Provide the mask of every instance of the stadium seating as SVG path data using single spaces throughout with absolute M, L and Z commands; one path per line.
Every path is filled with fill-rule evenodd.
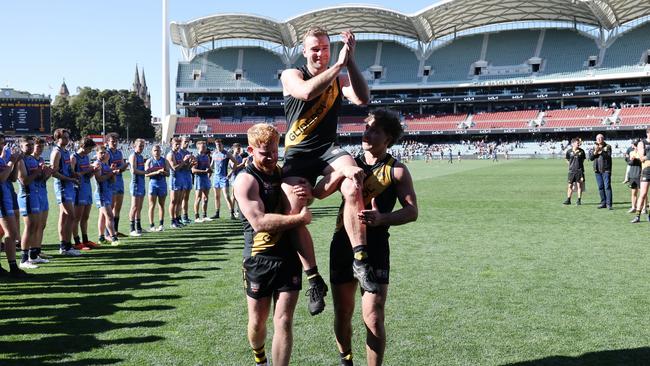
M 452 130 L 457 129 L 459 124 L 467 118 L 467 114 L 451 114 L 449 115 L 414 115 L 405 117 L 406 129 L 413 131 Z
M 477 129 L 502 128 L 524 128 L 528 127 L 528 122 L 536 117 L 539 112 L 536 110 L 524 110 L 522 111 L 500 112 L 484 113 L 473 115 L 472 120 L 475 124 L 470 128 Z
M 594 126 L 602 125 L 603 118 L 612 115 L 613 109 L 590 108 L 588 109 L 558 110 L 550 110 L 545 112 L 544 119 L 545 120 L 544 127 L 571 127 Z
M 279 56 L 267 50 L 260 48 L 245 48 L 243 56 L 243 78 L 240 87 L 276 87 L 281 85 L 277 76 L 278 70 L 283 70 L 285 67 Z
M 413 51 L 395 42 L 383 42 L 382 46 L 381 59 L 380 63 L 385 69 L 385 80 L 381 81 L 384 83 L 412 83 L 420 81 L 421 76 L 418 76 L 418 69 L 419 63 Z
M 630 107 L 630 108 L 622 108 L 619 117 L 622 125 L 650 125 L 650 107 Z
M 544 60 L 543 69 L 544 74 L 550 74 L 574 72 L 586 69 L 585 64 L 590 56 L 596 56 L 600 53 L 594 40 L 584 36 L 573 30 L 549 29 L 546 32 L 543 45 L 539 56 Z
M 607 50 L 603 62 L 601 66 L 606 68 L 615 67 L 626 65 L 639 65 L 642 57 L 642 53 L 650 48 L 650 22 L 622 34 Z
M 540 31 L 538 30 L 520 30 L 518 31 L 507 31 L 496 33 L 490 33 L 489 38 L 486 56 L 486 60 L 489 64 L 496 65 L 508 65 L 523 64 L 534 55 L 538 40 Z
M 425 61 L 425 65 L 431 66 L 431 74 L 428 78 L 428 82 L 438 82 L 467 81 L 471 64 L 479 60 L 481 54 L 481 50 L 483 39 L 483 35 L 474 35 L 471 36 L 459 38 L 452 42 L 433 52 L 431 56 Z

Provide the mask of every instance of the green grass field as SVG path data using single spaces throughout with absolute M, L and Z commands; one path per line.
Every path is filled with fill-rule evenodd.
M 616 160 L 614 179 L 614 211 L 595 209 L 599 200 L 593 174 L 587 173 L 587 189 L 582 206 L 563 206 L 567 165 L 562 160 L 525 160 L 494 163 L 487 161 L 464 161 L 459 164 L 414 162 L 410 165 L 418 196 L 420 212 L 418 222 L 391 229 L 392 268 L 386 319 L 388 338 L 385 365 L 506 365 L 529 366 L 554 365 L 650 365 L 650 281 L 650 224 L 629 224 L 629 192 L 621 182 L 625 163 Z M 58 256 L 50 263 L 30 272 L 35 275 L 27 281 L 0 283 L 0 365 L 253 365 L 246 337 L 246 311 L 240 271 L 242 240 L 240 223 L 224 219 L 210 223 L 196 224 L 182 230 L 148 234 L 138 239 L 125 239 L 120 247 L 95 250 L 78 259 Z M 333 337 L 331 296 L 324 313 L 312 318 L 306 310 L 306 298 L 301 295 L 295 319 L 292 365 L 338 365 L 338 356 Z M 340 197 L 315 203 L 312 232 L 322 273 L 328 274 L 328 247 Z M 358 315 L 354 320 L 354 354 L 357 365 L 365 364 L 363 325 Z M 56 206 L 52 204 L 44 251 L 56 253 Z M 128 229 L 128 201 L 122 211 L 121 231 Z M 96 211 L 91 219 L 91 238 L 96 237 Z

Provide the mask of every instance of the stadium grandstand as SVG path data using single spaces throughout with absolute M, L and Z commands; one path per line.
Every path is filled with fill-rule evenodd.
M 350 29 L 358 35 L 355 58 L 371 90 L 370 108 L 384 106 L 400 111 L 410 139 L 431 141 L 462 135 L 511 135 L 520 141 L 533 134 L 581 134 L 605 131 L 617 138 L 624 138 L 650 125 L 650 2 L 638 0 L 596 0 L 531 2 L 519 0 L 449 0 L 438 2 L 411 15 L 380 7 L 356 5 L 344 5 L 316 10 L 281 21 L 248 14 L 217 14 L 186 22 L 171 22 L 171 42 L 181 47 L 184 59 L 177 64 L 175 104 L 178 117 L 170 120 L 165 136 L 186 135 L 244 140 L 246 128 L 257 122 L 274 123 L 282 133 L 286 130 L 280 74 L 284 69 L 304 64 L 300 37 L 309 26 L 319 25 L 327 29 L 332 37 L 331 51 L 334 56 L 341 47 L 339 32 Z M 368 110 L 344 103 L 338 130 L 340 136 L 353 138 L 364 132 L 363 117 Z

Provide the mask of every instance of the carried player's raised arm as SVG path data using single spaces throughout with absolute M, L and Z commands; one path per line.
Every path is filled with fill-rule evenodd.
M 277 232 L 308 224 L 311 222 L 311 213 L 305 206 L 298 214 L 292 215 L 287 215 L 271 213 L 265 213 L 265 208 L 259 195 L 259 187 L 257 181 L 249 174 L 241 174 L 237 176 L 234 186 L 234 192 L 241 211 L 244 216 L 249 222 L 255 231 L 260 232 Z
M 348 54 L 348 61 L 346 65 L 347 69 L 347 75 L 340 75 L 339 80 L 342 88 L 342 92 L 346 99 L 350 100 L 354 105 L 367 105 L 370 100 L 370 94 L 367 82 L 356 64 L 354 56 L 355 52 L 356 41 L 353 33 L 349 31 L 345 31 L 341 35 L 344 46 L 343 45 L 343 50 L 347 50 Z

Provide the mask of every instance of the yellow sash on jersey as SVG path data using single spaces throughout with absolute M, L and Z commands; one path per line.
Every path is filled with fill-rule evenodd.
M 305 112 L 293 123 L 291 125 L 285 136 L 285 149 L 295 145 L 296 145 L 305 139 L 319 124 L 325 117 L 333 106 L 339 94 L 338 79 L 337 77 L 320 96 L 310 109 Z
M 253 241 L 253 245 L 251 251 L 251 256 L 255 256 L 255 255 L 263 252 L 271 248 L 276 245 L 280 238 L 282 234 L 281 232 L 276 233 L 272 234 L 267 232 L 259 232 L 254 235 Z
M 394 164 L 395 159 L 391 157 L 386 163 L 372 170 L 372 174 L 365 177 L 363 185 L 362 192 L 364 203 L 364 207 L 368 206 L 373 198 L 377 197 L 387 189 L 392 183 L 391 170 Z M 343 206 L 341 206 L 337 219 L 336 230 L 337 231 L 343 228 Z

